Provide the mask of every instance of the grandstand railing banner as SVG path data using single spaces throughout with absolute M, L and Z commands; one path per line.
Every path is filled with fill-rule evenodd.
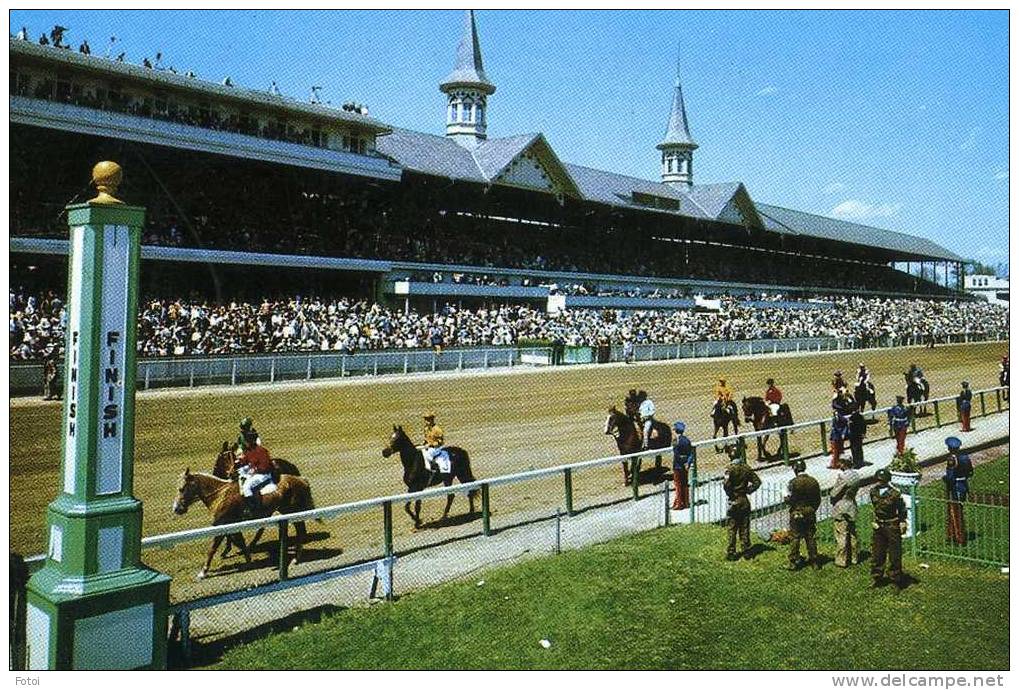
M 138 389 L 279 382 L 395 374 L 409 374 L 558 364 L 562 365 L 625 361 L 627 357 L 622 344 L 609 347 L 567 346 L 558 358 L 552 348 L 507 346 L 486 348 L 457 348 L 436 352 L 430 349 L 368 351 L 350 354 L 328 352 L 138 359 Z M 634 344 L 632 361 L 655 361 L 712 357 L 733 357 L 796 352 L 812 352 L 924 345 L 930 336 L 909 335 L 868 339 L 832 337 L 765 339 L 737 341 L 701 341 L 672 344 Z M 43 366 L 41 362 L 14 362 L 9 365 L 10 394 L 32 394 L 41 390 Z M 1007 340 L 1007 333 L 961 333 L 937 335 L 937 343 L 948 344 Z

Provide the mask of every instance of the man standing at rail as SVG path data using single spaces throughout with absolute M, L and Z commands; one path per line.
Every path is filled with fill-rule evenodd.
M 696 449 L 692 444 L 689 438 L 684 435 L 686 425 L 681 421 L 676 421 L 673 426 L 676 436 L 673 446 L 673 465 L 675 488 L 675 496 L 672 506 L 672 510 L 682 510 L 690 507 L 689 498 L 689 469 L 693 466 L 696 456 Z
M 738 560 L 740 556 L 735 549 L 737 535 L 740 539 L 743 558 L 748 560 L 752 557 L 750 551 L 750 527 L 751 505 L 748 497 L 760 487 L 761 481 L 757 474 L 745 465 L 742 454 L 734 454 L 731 464 L 727 468 L 724 475 L 723 488 L 728 499 L 727 515 L 728 519 L 728 543 L 726 559 L 730 561 Z
M 903 453 L 905 449 L 906 436 L 910 421 L 910 411 L 904 404 L 904 396 L 896 396 L 896 404 L 888 410 L 887 414 L 889 421 L 890 430 L 896 440 L 896 453 Z
M 795 476 L 788 484 L 788 495 L 785 502 L 789 505 L 789 524 L 792 538 L 787 569 L 791 571 L 798 570 L 804 563 L 799 551 L 801 539 L 805 541 L 808 555 L 808 563 L 816 570 L 821 570 L 821 565 L 818 559 L 816 539 L 816 512 L 821 502 L 820 487 L 816 479 L 807 474 L 805 461 L 797 459 L 793 465 Z
M 971 432 L 971 422 L 972 392 L 967 381 L 963 381 L 961 384 L 962 389 L 956 399 L 958 413 L 961 424 L 961 432 Z

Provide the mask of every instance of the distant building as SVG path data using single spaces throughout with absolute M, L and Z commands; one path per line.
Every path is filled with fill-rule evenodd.
M 994 275 L 986 274 L 977 275 L 966 275 L 965 280 L 965 291 L 981 297 L 991 303 L 1005 306 L 1009 305 L 1009 278 L 999 278 Z

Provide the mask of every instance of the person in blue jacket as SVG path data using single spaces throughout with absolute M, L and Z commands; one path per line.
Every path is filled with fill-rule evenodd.
M 692 444 L 689 438 L 684 435 L 686 425 L 681 421 L 676 421 L 673 426 L 676 435 L 673 445 L 673 466 L 675 489 L 675 496 L 672 506 L 672 510 L 682 510 L 690 507 L 689 496 L 689 471 L 696 459 L 696 449 Z

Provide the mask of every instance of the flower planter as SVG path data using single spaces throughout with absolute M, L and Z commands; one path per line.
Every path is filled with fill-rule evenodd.
M 891 471 L 891 484 L 901 489 L 904 489 L 903 493 L 907 493 L 911 487 L 919 485 L 921 474 L 908 472 Z

